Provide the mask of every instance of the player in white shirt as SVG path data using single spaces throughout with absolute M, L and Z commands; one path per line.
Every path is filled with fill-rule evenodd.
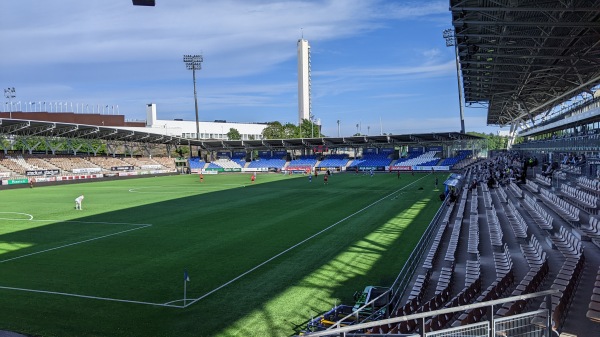
M 83 193 L 82 195 L 81 195 L 75 199 L 75 209 L 78 210 L 82 210 L 82 204 L 84 197 Z

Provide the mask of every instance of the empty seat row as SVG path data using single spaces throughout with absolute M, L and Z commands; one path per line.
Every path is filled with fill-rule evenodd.
M 465 279 L 465 287 L 469 287 L 473 284 L 472 283 L 476 282 L 480 280 L 481 272 L 481 266 L 480 257 L 478 253 L 477 258 L 477 260 L 467 260 L 465 270 L 466 268 Z
M 433 267 L 433 263 L 439 251 L 439 246 L 441 242 L 442 238 L 447 227 L 447 223 L 445 220 L 440 226 L 436 235 L 432 243 L 428 253 L 423 263 L 423 267 L 429 269 Z
M 498 198 L 499 198 L 502 203 L 506 203 L 508 201 L 508 197 L 505 190 L 501 188 L 497 189 L 496 188 Z
M 523 192 L 519 186 L 513 181 L 511 181 L 508 185 L 508 189 L 518 198 L 523 198 Z
M 478 296 L 475 302 L 484 302 L 501 298 L 509 287 L 514 283 L 514 275 L 512 269 L 504 275 L 499 277 L 485 290 Z M 483 307 L 479 308 L 469 309 L 459 315 L 456 321 L 452 323 L 452 327 L 460 326 L 479 322 L 487 313 L 488 307 Z
M 579 256 L 583 252 L 582 248 L 581 241 L 571 232 L 567 230 L 564 226 L 560 226 L 559 231 L 554 235 L 550 237 L 553 243 L 558 249 L 566 258 Z
M 579 217 L 580 211 L 577 207 L 560 198 L 553 193 L 544 189 L 540 189 L 541 194 L 540 195 L 542 199 L 548 206 L 553 208 L 561 217 L 570 223 L 575 223 L 579 221 Z
M 448 223 L 449 223 L 452 213 L 453 209 L 455 204 L 453 202 L 451 205 L 450 203 L 446 211 L 443 219 L 442 222 L 447 224 Z
M 456 295 L 443 306 L 443 308 L 450 308 L 470 304 L 481 292 L 481 279 L 478 275 L 475 281 L 466 286 Z M 442 329 L 453 319 L 457 312 L 455 312 L 433 316 L 425 322 L 425 332 L 435 331 Z
M 421 305 L 421 303 L 430 279 L 431 271 L 428 271 L 424 274 L 418 275 L 413 285 L 413 287 L 409 295 L 407 302 L 401 307 L 397 308 L 394 314 L 395 316 L 399 316 L 408 315 L 416 312 Z
M 513 264 L 507 244 L 504 244 L 502 253 L 494 252 L 493 255 L 497 277 L 501 277 L 510 272 L 513 268 Z
M 470 219 L 469 220 L 469 230 L 468 247 L 467 252 L 475 254 L 479 254 L 479 227 L 478 216 L 476 215 L 471 215 Z
M 464 213 L 466 206 L 466 197 L 461 197 L 460 201 L 459 201 L 455 218 L 458 220 L 460 220 L 464 217 Z
M 595 217 L 590 217 L 589 222 L 587 226 L 581 226 L 581 231 L 587 236 L 592 239 L 600 239 L 600 221 Z
M 549 265 L 546 258 L 541 265 L 530 269 L 530 270 L 512 292 L 510 296 L 517 296 L 532 293 L 538 290 L 548 273 L 549 269 Z M 496 312 L 497 315 L 502 317 L 515 315 L 523 312 L 531 300 L 518 300 L 516 301 L 504 303 L 502 307 Z
M 460 234 L 462 221 L 458 220 L 456 220 L 454 224 L 450 239 L 448 243 L 448 244 L 445 256 L 445 261 L 454 262 L 456 256 L 456 252 L 458 245 L 459 240 L 460 238 Z
M 592 291 L 592 294 L 586 315 L 589 319 L 597 323 L 600 323 L 600 269 L 599 267 L 596 277 L 594 287 Z
M 486 210 L 486 215 L 489 228 L 490 239 L 492 246 L 503 246 L 503 234 L 498 217 L 497 218 L 497 213 L 493 206 L 491 210 Z
M 547 254 L 543 249 L 540 243 L 535 236 L 531 235 L 530 242 L 525 244 L 521 244 L 520 247 L 522 253 L 528 263 L 529 267 L 532 268 L 541 267 L 547 259 Z
M 488 190 L 483 192 L 483 197 L 484 205 L 485 209 L 490 209 L 492 206 L 492 201 L 491 194 Z M 487 186 L 486 187 L 487 189 Z
M 581 170 L 581 166 L 575 166 L 571 165 L 561 164 L 561 171 L 562 171 L 578 175 L 580 175 L 582 174 Z
M 525 186 L 527 189 L 533 193 L 539 193 L 540 188 L 538 184 L 536 182 L 529 180 L 527 180 Z
M 595 213 L 598 207 L 598 197 L 584 191 L 571 186 L 565 184 L 561 184 L 560 189 L 563 195 L 581 207 L 585 209 L 590 212 Z
M 427 312 L 437 310 L 443 307 L 444 304 L 448 301 L 450 294 L 450 289 L 452 282 L 452 277 L 454 269 L 454 265 L 451 267 L 443 267 L 440 272 L 435 294 L 430 300 L 424 302 L 422 306 L 416 312 Z M 418 320 L 412 320 L 405 322 L 398 327 L 400 332 L 405 333 L 412 331 L 418 326 Z
M 508 219 L 514 234 L 516 238 L 522 238 L 524 239 L 528 237 L 527 230 L 527 225 L 520 213 L 516 208 L 513 203 L 509 199 L 508 203 L 503 206 L 505 211 L 506 216 Z
M 541 174 L 536 174 L 536 181 L 543 185 L 550 187 L 552 184 L 551 178 L 549 177 L 544 176 Z
M 538 226 L 542 229 L 549 231 L 553 230 L 553 223 L 554 217 L 547 212 L 533 197 L 529 196 L 525 196 L 524 201 L 522 205 L 529 213 Z
M 577 185 L 599 196 L 600 192 L 600 181 L 588 178 L 584 176 L 581 176 L 576 179 Z
M 582 273 L 585 260 L 583 253 L 577 256 L 567 258 L 563 264 L 553 283 L 549 288 L 559 290 L 558 294 L 552 295 L 551 299 L 552 309 L 552 326 L 555 330 L 562 325 L 569 307 L 574 296 L 573 296 L 579 282 Z M 546 309 L 546 302 L 544 302 L 540 305 L 540 309 Z M 540 317 L 539 319 L 545 319 L 545 317 Z
M 438 277 L 438 282 L 436 287 L 435 296 L 442 294 L 443 296 L 437 302 L 446 302 L 442 298 L 448 299 L 450 292 L 450 287 L 452 283 L 454 269 L 454 265 L 451 267 L 442 267 L 442 268 Z M 434 308 L 430 310 L 435 310 Z M 429 310 L 424 310 L 427 311 Z
M 478 197 L 476 192 L 472 194 L 471 198 L 470 213 L 473 214 L 478 214 Z

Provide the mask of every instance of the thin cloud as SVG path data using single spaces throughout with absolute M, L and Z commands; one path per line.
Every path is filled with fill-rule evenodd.
M 0 4 L 0 40 L 3 44 L 3 60 L 0 64 L 0 77 L 6 86 L 16 87 L 19 101 L 67 101 L 119 105 L 128 118 L 144 118 L 146 103 L 157 103 L 161 117 L 190 119 L 194 109 L 191 74 L 182 62 L 182 54 L 203 54 L 202 70 L 196 72 L 201 117 L 205 120 L 224 119 L 242 121 L 278 120 L 295 122 L 297 118 L 296 42 L 302 35 L 311 42 L 314 68 L 312 73 L 313 107 L 327 128 L 330 123 L 340 118 L 350 125 L 349 121 L 374 112 L 390 124 L 393 119 L 404 118 L 404 110 L 414 111 L 410 104 L 423 104 L 427 92 L 439 93 L 437 104 L 445 104 L 439 97 L 455 102 L 456 84 L 454 59 L 443 51 L 443 39 L 429 41 L 418 38 L 422 32 L 450 24 L 447 1 L 345 0 L 217 0 L 209 1 L 165 0 L 152 7 L 134 7 L 128 0 L 76 1 L 2 0 Z M 422 109 L 422 115 L 441 113 L 433 105 Z

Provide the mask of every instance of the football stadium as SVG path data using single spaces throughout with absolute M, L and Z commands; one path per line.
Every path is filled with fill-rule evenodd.
M 485 105 L 488 125 L 509 126 L 507 148 L 490 152 L 484 138 L 461 131 L 326 137 L 318 130 L 309 137 L 273 139 L 261 135 L 266 125 L 254 124 L 235 125 L 242 131 L 239 139 L 228 139 L 221 121 L 204 123 L 176 121 L 163 129 L 155 128 L 156 106 L 148 103 L 147 122 L 129 123 L 123 115 L 68 111 L 27 111 L 17 104 L 0 115 L 0 336 L 14 336 L 260 336 L 551 337 L 600 337 L 600 90 L 600 0 L 544 1 L 449 0 L 453 28 L 445 36 L 456 51 L 460 90 L 464 104 Z M 307 40 L 299 40 L 299 61 L 306 50 Z M 14 87 L 3 90 L 9 102 L 14 96 Z M 299 121 L 313 118 L 300 108 Z M 135 5 L 154 6 L 154 1 L 134 1 Z M 299 106 L 303 88 L 299 78 Z

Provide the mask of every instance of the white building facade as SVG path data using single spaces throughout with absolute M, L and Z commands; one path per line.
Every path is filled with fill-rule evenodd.
M 269 125 L 257 123 L 229 123 L 224 121 L 222 122 L 199 122 L 199 130 L 200 134 L 199 139 L 217 139 L 228 140 L 227 134 L 232 127 L 237 130 L 241 136 L 241 140 L 262 139 L 262 132 Z M 195 121 L 174 120 L 161 120 L 157 119 L 157 114 L 156 103 L 147 104 L 146 111 L 146 128 L 149 132 L 192 139 L 196 139 L 196 125 Z

